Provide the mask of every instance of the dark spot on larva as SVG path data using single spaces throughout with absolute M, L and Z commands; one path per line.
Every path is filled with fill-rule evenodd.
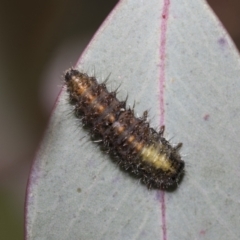
M 102 145 L 114 158 L 121 168 L 128 171 L 137 178 L 141 178 L 142 183 L 146 184 L 150 188 L 154 188 L 163 189 L 176 186 L 184 172 L 184 162 L 181 158 L 179 151 L 182 145 L 181 143 L 174 147 L 163 137 L 164 127 L 158 132 L 149 126 L 147 119 L 147 111 L 145 111 L 142 117 L 135 117 L 134 112 L 131 108 L 126 108 L 126 101 L 119 101 L 116 97 L 116 92 L 109 92 L 104 84 L 99 84 L 95 77 L 90 77 L 86 74 L 82 73 L 75 69 L 71 69 L 66 72 L 65 80 L 70 99 L 70 103 L 75 106 L 75 112 L 77 117 L 81 118 L 83 124 L 89 127 L 91 136 L 94 136 L 102 140 Z

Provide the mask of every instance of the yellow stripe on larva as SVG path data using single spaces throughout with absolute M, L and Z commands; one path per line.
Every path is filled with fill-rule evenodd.
M 142 156 L 142 160 L 152 165 L 158 169 L 162 169 L 164 171 L 168 171 L 175 172 L 175 170 L 171 165 L 166 155 L 167 154 L 161 153 L 159 152 L 159 148 L 156 146 L 152 145 L 148 146 L 149 147 L 144 146 L 140 154 Z

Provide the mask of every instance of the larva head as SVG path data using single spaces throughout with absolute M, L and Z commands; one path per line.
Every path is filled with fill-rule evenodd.
M 150 188 L 164 189 L 175 188 L 178 184 L 180 180 L 183 175 L 184 171 L 184 165 L 185 165 L 184 161 L 181 160 L 175 164 L 176 172 L 167 172 L 163 171 L 160 169 L 157 170 L 152 168 L 153 169 L 148 169 L 148 172 L 142 179 L 145 184 Z M 151 171 L 151 174 L 148 173 L 150 173 Z
M 79 75 L 79 71 L 76 70 L 71 68 L 72 69 L 67 70 L 67 72 L 65 74 L 65 81 L 68 82 L 71 80 L 73 79 L 71 78 L 78 76 Z
M 184 172 L 184 169 L 185 163 L 181 158 L 180 153 L 179 155 L 179 150 L 182 144 L 178 144 L 176 147 L 172 147 L 169 143 L 169 142 L 165 140 L 164 142 L 161 154 L 158 155 L 161 156 L 165 156 L 162 159 L 162 162 L 159 163 L 159 168 L 155 169 L 154 173 L 152 175 L 154 176 L 149 184 L 153 187 L 164 189 L 168 189 L 170 187 L 178 186 L 177 185 L 182 176 Z M 157 166 L 156 165 L 154 166 L 153 164 L 153 168 Z M 159 157 L 159 161 L 161 158 Z
M 174 185 L 179 182 L 180 179 L 184 172 L 185 162 L 181 160 L 179 160 L 179 161 L 175 163 L 176 174 L 175 172 L 175 174 L 171 174 L 169 177 L 167 183 L 168 181 L 168 186 L 170 186 Z
M 180 153 L 179 155 L 179 150 L 182 145 L 183 144 L 178 144 L 175 148 L 170 146 L 169 153 L 169 161 L 171 164 L 171 168 L 175 171 L 169 172 L 166 175 L 165 184 L 162 185 L 164 186 L 162 187 L 167 188 L 171 186 L 176 185 L 179 181 L 184 172 L 185 163 L 181 158 Z

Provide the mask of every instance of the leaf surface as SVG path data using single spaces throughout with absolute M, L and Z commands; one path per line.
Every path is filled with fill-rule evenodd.
M 144 110 L 150 110 L 151 125 L 158 128 L 164 123 L 166 127 L 165 137 L 173 143 L 183 142 L 182 156 L 186 163 L 186 173 L 178 188 L 172 192 L 164 192 L 148 189 L 126 173 L 121 171 L 106 153 L 102 152 L 97 145 L 89 140 L 88 132 L 82 128 L 80 123 L 71 112 L 73 107 L 68 103 L 67 93 L 63 89 L 51 118 L 47 131 L 34 163 L 29 181 L 26 209 L 26 239 L 142 239 L 240 239 L 239 221 L 240 197 L 240 186 L 239 182 L 240 168 L 239 136 L 240 132 L 239 78 L 240 74 L 239 56 L 234 45 L 224 29 L 204 1 L 153 0 L 149 1 L 123 0 L 117 5 L 96 34 L 76 65 L 78 69 L 96 76 L 101 83 L 111 73 L 108 88 L 113 90 L 121 84 L 118 97 L 123 100 L 128 93 L 128 104 L 136 103 L 135 111 L 141 115 Z

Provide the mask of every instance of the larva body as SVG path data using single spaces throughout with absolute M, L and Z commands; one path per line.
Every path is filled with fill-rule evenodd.
M 180 177 L 184 170 L 184 162 L 181 158 L 179 151 L 181 144 L 173 148 L 163 136 L 163 127 L 159 133 L 152 129 L 147 121 L 147 113 L 146 111 L 141 119 L 134 116 L 134 112 L 130 109 L 126 109 L 126 101 L 119 101 L 116 97 L 116 92 L 109 92 L 106 88 L 105 84 L 99 84 L 95 77 L 91 77 L 72 68 L 66 72 L 65 79 L 70 98 L 71 103 L 75 105 L 75 110 L 76 116 L 81 117 L 83 123 L 89 126 L 93 135 L 101 138 L 103 145 L 107 147 L 111 153 L 116 156 L 121 167 L 131 172 L 135 175 L 141 178 L 142 182 L 146 184 L 149 188 L 167 188 L 178 183 Z

